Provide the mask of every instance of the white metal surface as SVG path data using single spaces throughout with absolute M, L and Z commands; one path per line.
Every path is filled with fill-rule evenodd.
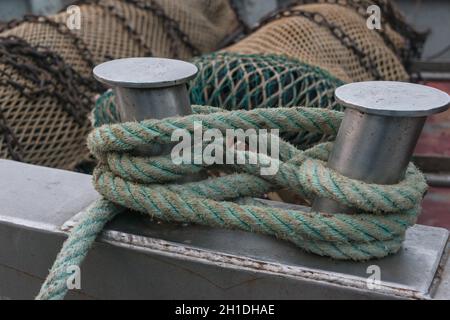
M 159 88 L 178 85 L 186 82 L 192 79 L 198 71 L 198 68 L 193 64 L 179 60 L 160 58 L 126 58 L 109 61 L 101 64 L 95 67 L 93 72 L 96 79 L 108 85 L 129 88 Z
M 410 83 L 387 81 L 367 81 L 347 84 L 336 89 L 335 94 L 337 101 L 343 104 L 344 106 L 353 108 L 368 114 L 389 116 L 410 117 L 421 117 L 445 111 L 450 107 L 450 96 L 446 93 L 440 90 L 427 86 Z

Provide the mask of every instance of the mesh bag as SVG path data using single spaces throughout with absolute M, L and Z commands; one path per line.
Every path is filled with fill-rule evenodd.
M 376 1 L 330 1 L 321 0 L 308 3 L 314 1 L 301 1 L 309 4 L 294 5 L 278 13 L 273 14 L 265 19 L 250 35 L 225 49 L 225 51 L 252 54 L 276 54 L 285 55 L 326 70 L 331 74 L 345 82 L 372 80 L 383 80 L 406 81 L 410 78 L 403 65 L 410 57 L 404 53 L 418 51 L 417 47 L 411 46 L 413 42 L 419 45 L 424 40 L 412 37 L 417 34 L 410 30 L 409 38 L 406 31 L 397 26 L 396 28 L 402 31 L 404 35 L 397 31 L 388 23 L 384 23 L 381 30 L 372 30 L 367 27 L 367 16 L 365 12 L 368 6 Z M 385 5 L 381 9 L 382 20 L 384 14 L 389 17 L 398 15 L 397 11 L 386 1 L 377 1 Z
M 380 35 L 388 46 L 400 57 L 404 65 L 408 68 L 412 59 L 420 58 L 428 32 L 418 32 L 410 25 L 406 21 L 404 17 L 393 1 L 389 0 L 296 0 L 291 3 L 291 6 L 295 5 L 315 3 L 326 3 L 338 5 L 351 9 L 366 19 L 370 15 L 366 12 L 370 6 L 375 5 L 380 8 L 381 18 L 381 30 L 376 30 Z
M 160 56 L 184 59 L 216 49 L 220 41 L 239 26 L 235 13 L 227 0 L 121 0 L 98 0 L 80 4 L 81 29 L 69 30 L 66 24 L 71 14 L 63 12 L 49 18 L 28 16 L 22 21 L 13 21 L 2 28 L 0 35 L 0 157 L 60 168 L 71 169 L 82 159 L 89 155 L 84 140 L 91 127 L 87 118 L 95 94 L 104 91 L 91 77 L 92 68 L 97 64 L 107 60 L 133 56 Z
M 189 85 L 191 102 L 195 104 L 221 107 L 229 110 L 238 109 L 272 108 L 281 106 L 285 107 L 300 106 L 313 106 L 323 108 L 335 108 L 334 90 L 344 83 L 322 69 L 298 61 L 288 57 L 273 55 L 256 55 L 221 52 L 203 56 L 192 61 L 199 69 L 199 73 Z

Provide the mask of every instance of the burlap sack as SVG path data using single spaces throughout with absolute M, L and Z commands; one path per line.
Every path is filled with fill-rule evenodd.
M 187 59 L 198 54 L 215 50 L 222 39 L 239 27 L 236 16 L 227 0 L 98 0 L 80 4 L 81 26 L 80 30 L 69 30 L 65 24 L 72 17 L 69 13 L 63 12 L 49 18 L 27 18 L 21 22 L 9 24 L 0 34 L 0 158 L 14 159 L 47 166 L 71 169 L 82 159 L 89 155 L 85 145 L 85 138 L 91 127 L 87 116 L 92 107 L 95 94 L 104 91 L 91 76 L 93 66 L 104 61 L 117 58 L 149 55 Z

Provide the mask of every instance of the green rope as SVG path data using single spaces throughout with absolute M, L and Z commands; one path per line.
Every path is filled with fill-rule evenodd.
M 282 132 L 309 132 L 335 136 L 343 116 L 341 112 L 324 109 L 304 108 L 288 108 L 229 111 L 211 107 L 193 106 L 194 115 L 166 119 L 104 125 L 95 129 L 89 136 L 87 145 L 100 162 L 94 172 L 94 186 L 104 198 L 90 208 L 69 236 L 37 298 L 42 299 L 62 299 L 67 291 L 66 280 L 70 275 L 64 273 L 68 266 L 80 264 L 105 223 L 126 207 L 164 221 L 200 224 L 215 227 L 237 229 L 271 235 L 283 240 L 289 241 L 306 251 L 336 259 L 363 260 L 382 257 L 398 251 L 401 246 L 407 227 L 414 224 L 420 211 L 420 202 L 427 187 L 423 176 L 413 164 L 409 165 L 404 180 L 395 185 L 374 185 L 347 178 L 325 166 L 333 143 L 323 143 L 303 151 L 284 141 L 280 142 L 279 170 L 274 176 L 260 176 L 261 165 L 233 165 L 234 173 L 228 175 L 196 182 L 176 184 L 180 178 L 197 173 L 208 165 L 188 165 L 174 166 L 169 156 L 147 157 L 133 156 L 133 152 L 143 146 L 172 143 L 171 136 L 174 129 L 185 129 L 193 133 L 195 121 L 201 121 L 204 129 L 216 128 L 223 132 L 227 129 L 278 129 Z M 252 204 L 251 198 L 259 197 L 267 192 L 287 187 L 300 196 L 310 201 L 317 196 L 331 198 L 346 206 L 358 208 L 360 212 L 356 214 L 326 214 L 297 210 L 287 210 Z M 246 151 L 240 151 L 248 160 L 252 155 L 261 159 L 267 156 Z

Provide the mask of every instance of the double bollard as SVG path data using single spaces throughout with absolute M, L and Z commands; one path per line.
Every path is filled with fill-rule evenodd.
M 428 116 L 447 110 L 450 106 L 450 98 L 448 94 L 427 86 L 401 82 L 379 81 L 368 81 L 348 84 L 340 87 L 335 91 L 335 97 L 342 106 L 346 107 L 344 117 L 328 162 L 328 167 L 347 177 L 369 183 L 382 184 L 396 184 L 403 178 L 426 120 Z M 115 60 L 101 64 L 94 69 L 94 74 L 97 79 L 113 88 L 121 121 L 139 121 L 147 119 L 162 119 L 167 117 L 188 115 L 192 113 L 186 83 L 196 75 L 197 67 L 189 63 L 177 60 L 154 58 L 130 58 Z M 326 198 L 316 198 L 311 211 L 330 213 L 353 213 L 355 209 L 342 206 L 334 200 Z M 140 150 L 144 155 L 158 155 L 170 152 L 171 145 L 165 147 Z

